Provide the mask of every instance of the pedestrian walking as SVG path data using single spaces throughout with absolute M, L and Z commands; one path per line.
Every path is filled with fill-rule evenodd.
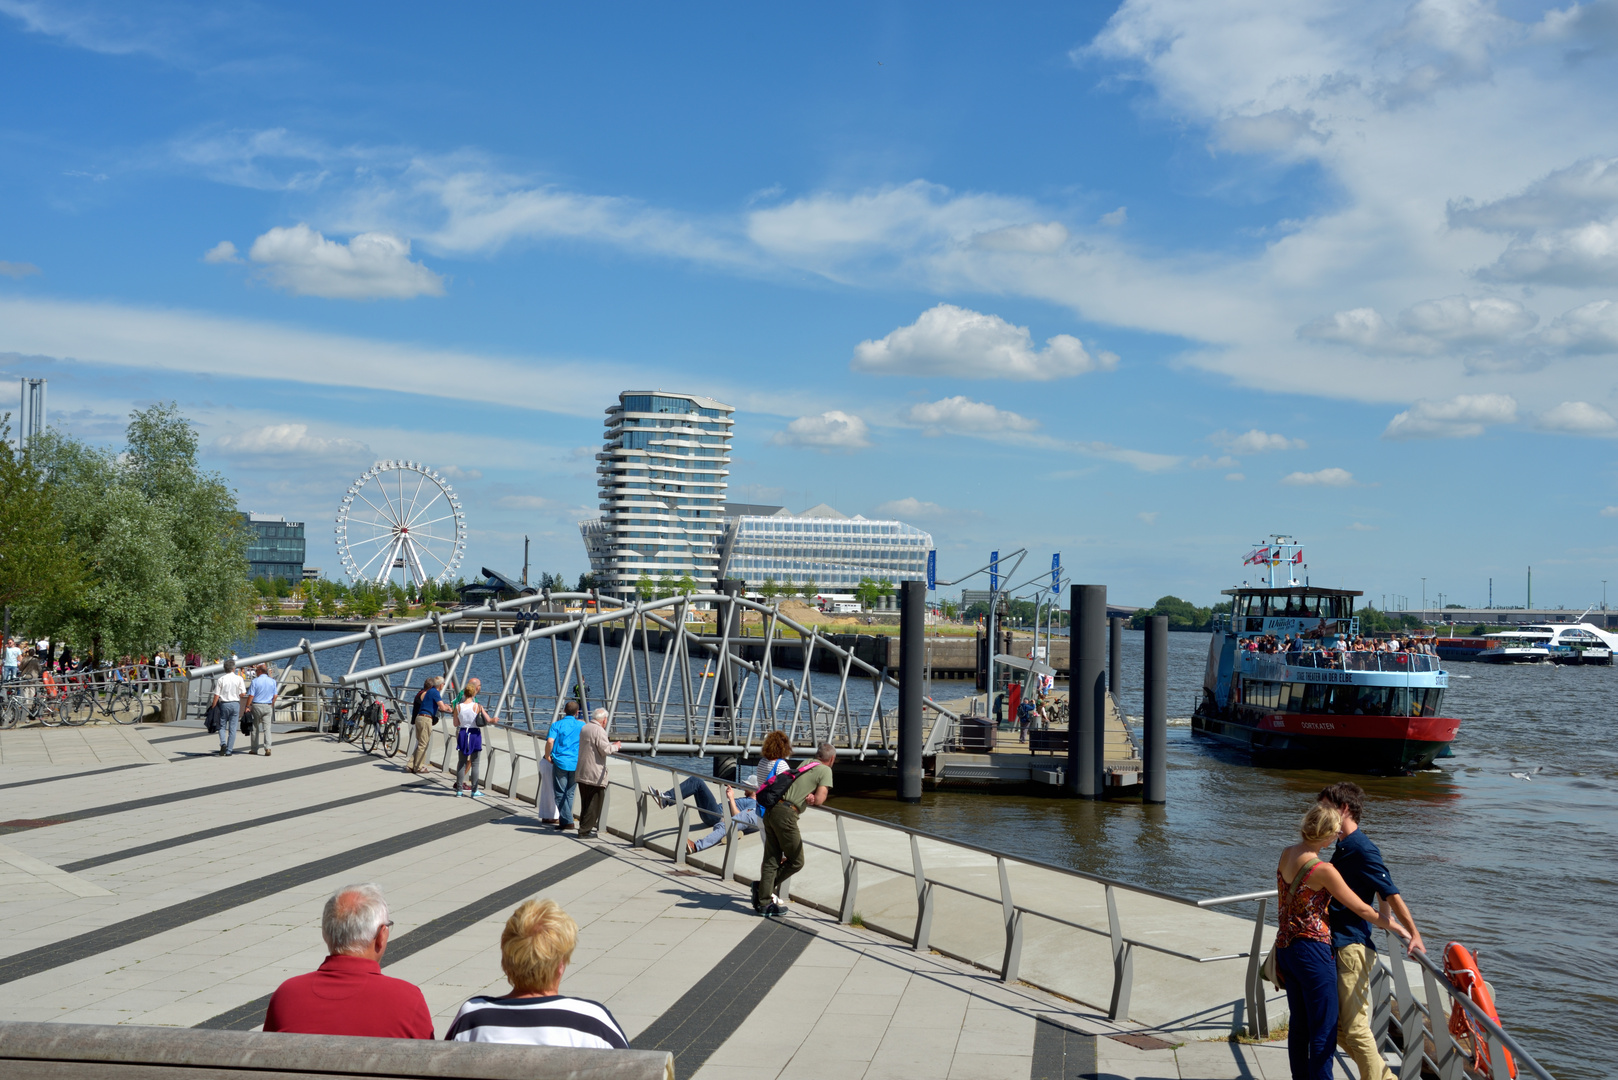
M 269 673 L 269 665 L 261 662 L 256 668 L 256 674 L 249 687 L 252 729 L 250 747 L 250 753 L 257 754 L 262 743 L 264 756 L 271 756 L 272 740 L 272 726 L 275 702 L 278 695 L 277 681 Z
M 1383 1059 L 1370 1026 L 1369 987 L 1376 956 L 1368 922 L 1335 900 L 1327 909 L 1337 973 L 1338 997 L 1338 1044 L 1354 1061 L 1362 1080 L 1392 1080 L 1394 1074 Z M 1357 897 L 1368 906 L 1377 897 L 1410 932 L 1406 953 L 1425 950 L 1420 932 L 1378 849 L 1360 827 L 1364 798 L 1363 788 L 1352 782 L 1340 782 L 1323 789 L 1318 796 L 1321 804 L 1335 808 L 1341 815 L 1340 829 L 1331 862 Z
M 832 769 L 837 751 L 831 743 L 821 743 L 814 760 L 792 773 L 780 775 L 759 793 L 761 804 L 767 804 L 774 797 L 774 804 L 768 806 L 764 819 L 764 851 L 759 880 L 755 885 L 753 901 L 755 911 L 771 916 L 786 914 L 784 900 L 790 896 L 788 882 L 804 866 L 804 853 L 798 819 L 805 807 L 825 804 L 833 781 Z
M 1277 966 L 1288 1000 L 1290 1015 L 1288 1046 L 1292 1080 L 1330 1080 L 1338 1027 L 1338 986 L 1326 908 L 1334 898 L 1358 916 L 1409 939 L 1409 931 L 1387 913 L 1378 913 L 1357 897 L 1336 869 L 1319 858 L 1320 849 L 1337 838 L 1342 816 L 1336 808 L 1317 802 L 1304 817 L 1299 828 L 1301 842 L 1283 849 L 1277 865 L 1278 931 L 1274 944 Z
M 580 707 L 577 701 L 568 701 L 565 707 L 564 715 L 553 722 L 547 734 L 547 757 L 551 760 L 558 823 L 556 827 L 558 831 L 567 831 L 575 828 L 572 809 L 583 724 L 578 715 Z
M 579 837 L 595 835 L 599 826 L 609 780 L 607 758 L 621 749 L 621 743 L 609 740 L 606 733 L 610 722 L 610 713 L 604 708 L 598 708 L 591 714 L 591 722 L 585 725 L 581 731 L 577 775 L 581 806 L 578 824 Z
M 459 758 L 454 790 L 458 798 L 464 784 L 472 798 L 482 797 L 484 793 L 478 786 L 478 765 L 482 747 L 482 731 L 485 726 L 498 722 L 475 699 L 481 688 L 479 679 L 474 678 L 467 682 L 461 701 L 456 707 L 455 720 Z
M 215 680 L 212 705 L 218 707 L 219 728 L 218 733 L 220 744 L 217 756 L 232 756 L 240 719 L 243 700 L 247 697 L 247 687 L 242 677 L 235 673 L 235 659 L 228 658 L 223 661 L 224 673 Z
M 427 679 L 423 689 L 418 693 L 413 703 L 413 717 L 415 736 L 415 743 L 408 767 L 411 772 L 418 774 L 424 772 L 430 745 L 431 736 L 437 717 L 441 714 L 453 713 L 452 707 L 444 702 L 441 688 L 444 681 L 443 676 L 434 676 Z

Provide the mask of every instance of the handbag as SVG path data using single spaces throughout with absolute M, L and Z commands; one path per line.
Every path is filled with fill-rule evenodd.
M 1284 989 L 1284 983 L 1278 965 L 1277 951 L 1273 946 L 1266 956 L 1262 964 L 1260 973 L 1263 980 L 1272 984 L 1278 989 Z
M 205 725 L 209 734 L 217 734 L 220 726 L 220 707 L 218 702 L 210 705 L 205 714 Z
M 239 726 L 241 734 L 250 736 L 253 732 L 253 719 L 251 713 L 251 705 L 242 710 L 240 717 Z

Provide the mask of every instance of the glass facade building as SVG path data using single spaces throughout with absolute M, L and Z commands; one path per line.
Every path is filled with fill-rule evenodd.
M 629 599 L 643 577 L 655 582 L 689 575 L 701 591 L 712 591 L 717 583 L 729 470 L 733 408 L 710 398 L 660 391 L 626 391 L 606 412 L 604 445 L 597 458 L 600 519 L 579 523 L 598 587 L 606 594 Z
M 925 580 L 928 553 L 934 544 L 930 533 L 896 520 L 874 520 L 846 516 L 823 504 L 794 516 L 782 509 L 773 514 L 741 514 L 728 519 L 721 555 L 722 577 L 744 579 L 750 591 L 756 591 L 768 577 L 778 584 L 814 582 L 823 594 L 852 594 L 861 579 Z
M 281 516 L 243 514 L 242 518 L 251 533 L 247 554 L 249 565 L 249 578 L 285 578 L 294 583 L 303 580 L 306 551 L 306 542 L 303 522 L 288 522 Z

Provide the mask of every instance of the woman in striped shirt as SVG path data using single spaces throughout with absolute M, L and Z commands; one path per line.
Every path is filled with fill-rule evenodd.
M 603 1004 L 560 995 L 560 984 L 577 942 L 578 926 L 553 900 L 529 900 L 520 905 L 508 920 L 501 937 L 502 968 L 513 989 L 509 996 L 474 996 L 462 1005 L 445 1038 L 452 1041 L 510 1043 L 602 1049 L 628 1049 L 628 1041 L 619 1024 Z

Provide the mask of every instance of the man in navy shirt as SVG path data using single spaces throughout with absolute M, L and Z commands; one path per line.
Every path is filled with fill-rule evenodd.
M 1334 900 L 1328 909 L 1338 973 L 1339 1011 L 1338 1044 L 1356 1063 L 1361 1080 L 1396 1080 L 1382 1057 L 1369 1027 L 1369 982 L 1376 955 L 1368 924 Z M 1390 908 L 1401 923 L 1411 931 L 1408 951 L 1425 950 L 1420 933 L 1384 862 L 1379 849 L 1359 827 L 1364 798 L 1363 789 L 1351 782 L 1340 782 L 1321 791 L 1318 801 L 1338 809 L 1342 816 L 1342 825 L 1331 862 L 1351 889 L 1368 905 L 1380 896 L 1383 910 Z
M 441 688 L 444 680 L 440 675 L 427 679 L 425 686 L 416 699 L 413 718 L 415 728 L 416 744 L 410 760 L 409 769 L 414 773 L 424 772 L 430 745 L 430 738 L 437 715 L 452 712 L 451 706 L 443 702 Z

